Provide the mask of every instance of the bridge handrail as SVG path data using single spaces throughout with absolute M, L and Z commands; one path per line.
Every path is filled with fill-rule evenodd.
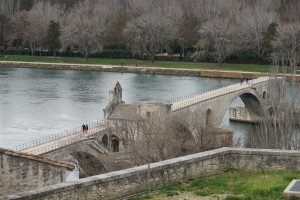
M 192 97 L 194 97 L 207 92 L 215 90 L 221 88 L 226 87 L 231 85 L 233 84 L 229 84 L 225 86 L 224 86 L 209 88 L 198 91 L 191 93 L 181 96 L 174 98 L 170 100 L 168 100 L 165 102 L 172 104 L 188 99 Z
M 190 98 L 193 97 L 197 96 L 201 94 L 215 90 L 222 88 L 229 87 L 227 86 L 231 86 L 233 85 L 231 82 L 230 84 L 223 86 L 211 88 L 206 89 L 198 91 L 191 93 L 189 93 L 189 94 L 174 98 L 170 100 L 166 101 L 167 102 L 173 104 L 177 102 L 179 102 Z M 260 78 L 261 79 L 267 78 L 265 77 L 260 77 L 252 80 L 249 80 L 248 83 L 254 84 L 258 82 L 261 82 Z M 235 83 L 238 84 L 240 85 L 240 83 Z M 244 84 L 246 83 L 245 81 Z
M 70 138 L 67 140 L 63 140 L 65 141 L 58 140 L 54 143 L 43 147 L 37 148 L 33 150 L 29 151 L 26 151 L 26 153 L 31 153 L 37 155 L 43 154 L 60 148 L 76 142 L 86 139 L 91 135 L 105 129 L 107 127 L 103 125 L 104 126 L 96 126 L 91 129 L 89 129 L 89 133 L 87 134 L 86 134 L 82 132 L 78 132 L 73 135 L 75 136 Z
M 201 93 L 201 95 L 193 96 L 197 99 L 192 99 L 190 96 L 190 98 L 179 101 L 172 104 L 171 110 L 173 110 L 173 111 L 184 107 L 188 105 L 194 104 L 198 102 L 202 101 L 208 98 L 209 92 L 214 92 L 209 96 L 217 96 L 234 91 L 238 89 L 242 89 L 253 86 L 253 84 L 264 82 L 265 82 L 273 78 L 267 77 L 259 77 L 259 78 L 251 80 L 248 81 L 248 82 L 232 84 L 228 86 L 223 87 L 213 90 L 208 91 L 204 93 Z
M 82 131 L 82 127 L 78 127 L 71 129 L 55 134 L 45 137 L 32 141 L 19 145 L 9 148 L 12 150 L 17 151 L 25 149 L 38 145 L 45 143 L 67 136 L 78 133 L 78 132 Z M 99 126 L 103 125 L 104 124 L 103 120 L 99 121 L 98 121 L 88 124 L 89 129 Z

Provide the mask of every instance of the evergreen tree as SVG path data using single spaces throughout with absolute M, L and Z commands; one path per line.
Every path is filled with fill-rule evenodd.
M 277 29 L 277 24 L 273 22 L 274 23 L 269 24 L 268 29 L 267 27 L 266 33 L 265 31 L 263 35 L 262 46 L 262 52 L 265 57 L 270 57 L 273 51 L 273 48 L 272 43 L 276 38 L 278 36 Z
M 54 56 L 56 56 L 56 52 L 60 47 L 60 42 L 59 38 L 61 33 L 60 31 L 60 27 L 59 22 L 50 21 L 50 23 L 47 31 L 46 42 L 46 46 L 47 46 L 49 51 L 53 52 Z

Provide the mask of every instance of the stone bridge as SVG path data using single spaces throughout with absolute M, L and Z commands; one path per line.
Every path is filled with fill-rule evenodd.
M 268 77 L 259 77 L 261 78 L 254 79 L 247 82 L 234 84 L 204 93 L 172 104 L 170 109 L 173 113 L 181 115 L 186 112 L 189 117 L 194 113 L 198 113 L 197 116 L 202 116 L 203 124 L 210 126 L 219 126 L 225 114 L 228 110 L 231 104 L 236 98 L 240 97 L 244 104 L 247 110 L 252 118 L 258 118 L 266 114 L 268 114 L 271 107 L 267 97 L 270 90 L 270 83 L 275 80 Z M 279 79 L 283 81 L 285 79 Z M 273 93 L 277 93 L 274 90 Z
M 180 100 L 167 103 L 166 102 L 152 101 L 144 102 L 133 104 L 126 104 L 122 99 L 122 87 L 118 82 L 114 82 L 109 92 L 110 98 L 108 105 L 104 110 L 104 119 L 106 125 L 120 132 L 122 128 L 129 129 L 136 134 L 140 132 L 142 122 L 151 118 L 155 118 L 162 120 L 170 117 L 180 119 L 180 123 L 185 120 L 186 127 L 192 134 L 196 126 L 209 127 L 216 127 L 220 125 L 226 112 L 228 111 L 231 104 L 239 96 L 244 103 L 247 110 L 252 119 L 261 118 L 270 114 L 273 109 L 269 102 L 270 97 L 275 98 L 280 96 L 282 86 L 285 82 L 285 78 L 279 78 L 261 77 L 256 79 L 241 83 L 239 83 L 202 93 L 199 93 Z
M 118 81 L 114 81 L 109 91 L 109 101 L 104 110 L 104 121 L 90 124 L 88 134 L 84 134 L 80 127 L 72 130 L 13 148 L 13 150 L 40 155 L 50 158 L 60 160 L 66 160 L 71 154 L 80 164 L 84 176 L 92 175 L 87 171 L 93 171 L 97 174 L 112 171 L 133 165 L 127 159 L 123 146 L 124 139 L 128 138 L 127 134 L 129 131 L 135 135 L 142 133 L 142 125 L 144 121 L 151 117 L 162 118 L 166 118 L 171 116 L 184 117 L 188 124 L 187 127 L 193 133 L 193 123 L 201 124 L 203 126 L 219 126 L 230 105 L 236 98 L 240 97 L 251 117 L 268 115 L 271 108 L 268 104 L 268 95 L 273 81 L 279 80 L 280 84 L 284 83 L 285 79 L 281 78 L 260 77 L 243 83 L 239 83 L 202 93 L 199 93 L 184 99 L 170 103 L 166 102 L 150 101 L 133 104 L 126 104 L 122 98 L 122 88 Z M 124 127 L 127 129 L 124 135 Z M 273 91 L 275 94 L 278 90 Z M 227 144 L 222 146 L 229 146 Z

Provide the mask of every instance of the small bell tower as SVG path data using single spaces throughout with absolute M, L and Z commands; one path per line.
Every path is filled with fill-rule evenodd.
M 103 110 L 104 114 L 104 121 L 106 122 L 108 117 L 116 106 L 125 102 L 122 99 L 122 88 L 119 82 L 117 81 L 113 81 L 109 91 L 109 101 L 107 105 Z
M 109 103 L 116 104 L 122 103 L 123 102 L 122 97 L 122 88 L 119 82 L 117 81 L 113 81 L 113 82 L 109 91 Z

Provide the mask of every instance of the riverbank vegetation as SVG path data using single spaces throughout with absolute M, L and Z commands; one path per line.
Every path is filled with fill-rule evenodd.
M 27 55 L 70 56 L 82 56 L 87 60 L 92 57 L 105 58 L 135 58 L 141 60 L 147 59 L 152 63 L 159 60 L 170 61 L 197 61 L 208 63 L 226 68 L 226 63 L 261 64 L 279 64 L 286 67 L 286 73 L 296 73 L 299 60 L 300 27 L 299 22 L 299 1 L 293 0 L 289 1 L 275 0 L 252 1 L 230 0 L 225 4 L 218 0 L 172 0 L 156 1 L 144 0 L 86 1 L 54 0 L 42 1 L 25 0 L 21 2 L 16 0 L 1 0 L 0 5 L 0 53 L 9 54 L 23 53 Z M 238 70 L 244 66 L 235 65 L 232 70 Z M 258 67 L 252 70 L 247 67 L 247 71 L 261 71 Z M 158 65 L 171 65 L 167 63 Z M 177 63 L 171 63 L 174 67 Z
M 210 177 L 197 179 L 192 181 L 175 184 L 151 193 L 139 196 L 131 197 L 130 200 L 138 200 L 151 199 L 155 200 L 168 199 L 197 199 L 201 197 L 211 197 L 208 199 L 242 200 L 249 200 L 253 199 L 268 200 L 291 200 L 297 198 L 288 198 L 283 196 L 283 191 L 293 179 L 299 179 L 300 177 L 299 173 L 295 171 L 287 171 L 283 170 L 273 171 L 236 171 L 232 170 L 224 173 L 224 174 Z

